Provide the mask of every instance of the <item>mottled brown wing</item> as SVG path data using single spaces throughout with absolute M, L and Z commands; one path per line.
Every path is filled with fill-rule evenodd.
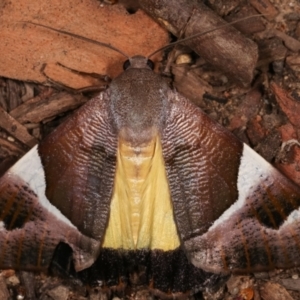
M 97 97 L 91 100 L 74 114 L 71 118 L 45 139 L 39 146 L 39 151 L 45 171 L 46 179 L 46 195 L 50 202 L 62 212 L 83 234 L 96 239 L 101 240 L 107 223 L 110 203 L 112 193 L 116 162 L 117 139 L 115 134 L 112 129 L 113 123 L 109 114 L 109 100 L 108 91 L 102 93 Z
M 169 179 L 176 222 L 185 249 L 189 258 L 194 265 L 208 271 L 226 273 L 230 271 L 252 271 L 277 267 L 290 267 L 300 265 L 300 189 L 281 174 L 250 148 L 236 139 L 233 135 L 211 120 L 200 110 L 183 97 L 170 91 L 170 113 L 166 121 L 167 125 L 163 134 L 163 145 L 165 162 Z
M 97 258 L 108 218 L 109 207 L 113 184 L 116 159 L 116 139 L 112 129 L 112 124 L 108 111 L 108 96 L 106 92 L 91 100 L 46 138 L 40 145 L 35 147 L 16 163 L 0 180 L 0 268 L 40 269 L 48 267 L 56 247 L 61 242 L 67 243 L 72 249 L 76 271 L 89 267 Z

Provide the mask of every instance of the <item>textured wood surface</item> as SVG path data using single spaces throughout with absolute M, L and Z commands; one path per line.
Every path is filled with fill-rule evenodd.
M 103 5 L 99 2 L 91 0 L 83 1 L 77 0 L 73 1 L 69 0 L 65 1 L 56 0 L 52 1 L 41 0 L 9 1 L 4 0 L 1 7 L 0 24 L 0 37 L 1 41 L 0 48 L 0 76 L 21 80 L 32 81 L 43 83 L 47 82 L 47 76 L 42 72 L 46 65 L 60 64 L 65 67 L 70 69 L 69 74 L 65 72 L 49 72 L 52 81 L 62 82 L 67 86 L 78 88 L 96 83 L 87 81 L 79 76 L 74 83 L 74 76 L 71 70 L 88 73 L 94 73 L 114 77 L 121 72 L 122 62 L 127 59 L 118 53 L 107 48 L 98 46 L 42 28 L 21 22 L 33 22 L 64 30 L 92 39 L 111 44 L 131 56 L 139 54 L 147 55 L 167 43 L 168 39 L 167 34 L 163 29 L 142 11 L 130 15 L 124 7 Z

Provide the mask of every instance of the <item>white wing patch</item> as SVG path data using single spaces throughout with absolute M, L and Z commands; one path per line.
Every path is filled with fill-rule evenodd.
M 280 227 L 280 229 L 281 229 L 286 226 L 291 224 L 295 224 L 295 221 L 298 221 L 299 223 L 300 217 L 300 208 L 298 209 L 297 209 L 291 212 L 288 217 L 285 221 Z
M 0 221 L 0 231 L 5 230 L 6 230 L 5 225 L 6 224 L 2 221 Z
M 8 170 L 8 175 L 17 176 L 22 179 L 26 182 L 38 197 L 39 203 L 48 211 L 55 216 L 60 220 L 74 228 L 76 227 L 54 206 L 50 203 L 45 194 L 46 189 L 45 174 L 43 166 L 39 155 L 37 149 L 37 145 L 36 145 L 12 167 Z
M 247 198 L 254 190 L 259 184 L 261 180 L 263 180 L 266 178 L 272 177 L 272 173 L 274 172 L 274 167 L 265 160 L 258 154 L 247 145 L 243 143 L 243 152 L 241 158 L 238 175 L 238 180 L 237 184 L 238 190 L 238 197 L 237 201 L 220 216 L 212 225 L 209 230 L 213 229 L 223 222 L 227 220 L 238 210 L 243 207 Z

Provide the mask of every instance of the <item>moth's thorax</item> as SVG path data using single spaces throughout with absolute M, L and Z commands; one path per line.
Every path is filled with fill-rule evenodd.
M 112 82 L 110 87 L 111 103 L 111 112 L 118 132 L 122 131 L 127 133 L 128 140 L 134 140 L 134 143 L 144 142 L 149 140 L 149 131 L 153 130 L 150 128 L 156 128 L 159 132 L 163 128 L 167 110 L 167 95 L 168 87 L 166 83 L 162 81 L 161 77 L 145 66 L 145 68 L 130 68 L 123 73 Z

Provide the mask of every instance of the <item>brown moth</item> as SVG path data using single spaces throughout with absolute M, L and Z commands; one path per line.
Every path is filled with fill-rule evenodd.
M 93 283 L 100 280 L 108 287 L 126 286 L 132 273 L 142 274 L 141 281 L 160 295 L 169 296 L 191 295 L 219 278 L 217 274 L 229 274 L 233 272 L 249 272 L 280 268 L 287 268 L 300 265 L 299 245 L 300 235 L 300 188 L 293 183 L 232 134 L 212 120 L 187 99 L 169 87 L 158 74 L 154 73 L 151 61 L 143 56 L 134 56 L 125 63 L 125 71 L 111 83 L 109 88 L 85 104 L 44 140 L 25 155 L 0 179 L 0 267 L 24 270 L 47 270 L 54 260 L 85 282 Z

